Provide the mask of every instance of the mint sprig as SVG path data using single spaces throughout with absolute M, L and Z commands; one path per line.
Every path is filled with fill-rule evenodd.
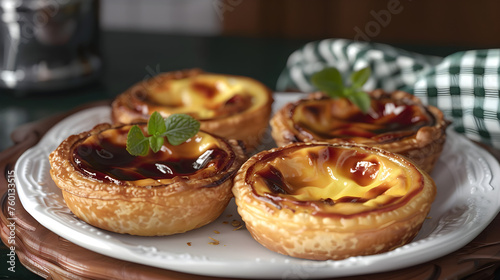
M 346 98 L 359 108 L 363 113 L 367 113 L 370 108 L 371 101 L 369 96 L 362 88 L 369 78 L 371 74 L 371 70 L 369 66 L 352 73 L 349 78 L 350 86 L 345 85 L 341 73 L 334 67 L 329 68 L 326 68 L 312 75 L 311 81 L 316 88 L 333 98 Z
M 174 114 L 165 119 L 158 112 L 154 112 L 150 117 L 147 124 L 147 131 L 150 136 L 145 136 L 143 132 L 138 125 L 133 125 L 129 131 L 127 136 L 126 149 L 131 155 L 138 156 L 146 156 L 149 151 L 149 147 L 155 153 L 159 151 L 164 143 L 166 137 L 169 143 L 175 146 L 181 144 L 198 133 L 200 126 L 200 122 L 188 115 L 184 114 Z

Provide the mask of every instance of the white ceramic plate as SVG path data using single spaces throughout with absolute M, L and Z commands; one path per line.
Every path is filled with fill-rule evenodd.
M 355 257 L 339 261 L 312 261 L 283 256 L 266 249 L 256 242 L 245 229 L 235 230 L 231 223 L 234 219 L 240 221 L 233 200 L 219 219 L 207 226 L 187 233 L 164 237 L 141 237 L 111 233 L 86 224 L 74 216 L 66 206 L 60 191 L 50 177 L 48 155 L 66 136 L 90 129 L 97 123 L 109 121 L 110 107 L 97 107 L 74 114 L 56 125 L 46 134 L 39 144 L 24 153 L 16 164 L 16 182 L 20 199 L 26 210 L 41 224 L 55 233 L 87 249 L 115 258 L 167 269 L 195 274 L 224 277 L 261 278 L 317 278 L 365 274 L 393 270 L 425 262 L 448 254 L 464 246 L 478 235 L 500 211 L 500 167 L 497 161 L 485 151 L 452 131 L 448 131 L 448 139 L 443 152 L 432 175 L 438 188 L 438 193 L 430 214 L 431 219 L 426 220 L 419 234 L 413 242 L 390 252 L 371 256 Z M 298 98 L 297 94 L 276 94 L 275 108 L 281 107 L 284 103 Z M 275 144 L 268 135 L 262 148 L 269 148 Z M 218 240 L 220 245 L 211 245 L 211 238 Z

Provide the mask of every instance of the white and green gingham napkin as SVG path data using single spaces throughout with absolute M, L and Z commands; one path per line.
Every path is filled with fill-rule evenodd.
M 309 43 L 291 54 L 277 82 L 277 91 L 295 91 L 310 92 L 316 90 L 310 81 L 310 77 L 316 72 L 326 67 L 336 67 L 347 77 L 351 72 L 365 67 L 369 65 L 372 70 L 372 76 L 363 88 L 368 91 L 379 88 L 389 91 L 400 89 L 407 91 L 421 98 L 423 102 L 440 108 L 448 119 L 452 121 L 454 130 L 463 134 L 473 140 L 485 143 L 500 150 L 500 49 L 476 50 L 455 53 L 444 58 L 424 55 L 410 52 L 387 45 L 374 43 L 352 41 L 343 39 L 329 39 Z

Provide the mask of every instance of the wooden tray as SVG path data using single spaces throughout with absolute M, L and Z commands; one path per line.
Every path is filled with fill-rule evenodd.
M 0 178 L 0 194 L 2 198 L 0 202 L 0 237 L 9 248 L 14 239 L 17 257 L 16 261 L 20 261 L 28 269 L 46 279 L 137 279 L 141 280 L 172 279 L 222 279 L 211 277 L 194 275 L 156 268 L 119 260 L 104 256 L 76 245 L 57 235 L 42 226 L 27 213 L 16 194 L 11 193 L 11 199 L 15 202 L 13 206 L 8 204 L 9 200 L 7 191 L 16 160 L 25 151 L 37 143 L 49 128 L 64 118 L 78 111 L 107 103 L 101 102 L 86 105 L 69 112 L 19 127 L 12 135 L 14 146 L 0 153 L 0 168 L 2 172 Z M 500 265 L 500 214 L 493 221 L 481 234 L 465 247 L 446 256 L 423 264 L 395 271 L 365 276 L 358 276 L 339 278 L 335 279 L 352 280 L 371 279 L 369 280 L 385 279 L 417 280 L 426 279 L 493 279 L 496 271 Z M 307 275 L 302 275 L 299 271 L 294 279 L 307 279 Z M 498 158 L 498 151 L 490 151 Z M 7 227 L 14 220 L 15 227 Z

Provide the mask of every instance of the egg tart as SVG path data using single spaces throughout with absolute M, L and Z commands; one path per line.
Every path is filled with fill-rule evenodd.
M 271 120 L 272 136 L 278 146 L 296 142 L 356 143 L 378 147 L 393 152 L 401 154 L 411 159 L 427 172 L 431 172 L 442 151 L 446 138 L 446 129 L 449 124 L 439 109 L 433 106 L 424 106 L 418 98 L 404 91 L 397 91 L 388 93 L 378 89 L 369 93 L 371 100 L 371 108 L 366 114 L 348 100 L 343 98 L 333 99 L 320 92 L 311 94 L 306 98 L 287 104 L 276 113 Z
M 178 146 L 172 146 L 166 140 L 158 153 L 150 152 L 145 156 L 132 156 L 126 150 L 126 138 L 131 125 L 113 126 L 109 124 L 99 124 L 90 131 L 68 137 L 49 156 L 51 168 L 50 173 L 57 186 L 61 189 L 65 201 L 70 210 L 82 220 L 94 226 L 114 232 L 145 236 L 167 235 L 180 233 L 200 227 L 213 221 L 223 212 L 232 196 L 231 189 L 235 174 L 246 158 L 242 147 L 237 140 L 227 140 L 201 131 Z M 141 129 L 146 130 L 146 124 L 140 124 Z
M 167 72 L 138 83 L 117 97 L 112 104 L 112 118 L 115 123 L 128 124 L 142 119 L 147 120 L 150 114 L 156 111 L 166 117 L 175 113 L 182 113 L 190 115 L 200 121 L 202 130 L 227 138 L 241 140 L 245 143 L 248 150 L 253 150 L 259 143 L 268 125 L 273 100 L 271 90 L 261 83 L 248 77 L 208 73 L 196 69 L 181 71 Z
M 252 236 L 262 245 L 273 251 L 294 257 L 317 260 L 338 260 L 350 257 L 376 254 L 388 251 L 408 243 L 416 236 L 429 212 L 436 193 L 435 184 L 429 175 L 404 157 L 375 147 L 351 144 L 307 143 L 294 143 L 289 145 L 258 153 L 249 159 L 238 172 L 233 190 L 238 211 Z

